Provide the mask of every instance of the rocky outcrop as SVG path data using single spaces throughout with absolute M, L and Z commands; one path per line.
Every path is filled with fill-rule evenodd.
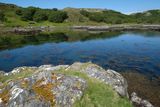
M 11 107 L 49 107 L 55 105 L 53 106 L 60 107 L 68 107 L 72 106 L 75 101 L 79 99 L 80 99 L 83 94 L 83 92 L 87 85 L 85 80 L 81 79 L 82 78 L 76 77 L 66 76 L 62 74 L 55 74 L 52 71 L 65 67 L 66 66 L 58 66 L 54 67 L 50 65 L 46 66 L 41 66 L 37 68 L 36 67 L 32 67 L 32 71 L 33 69 L 34 71 L 32 75 L 26 78 L 20 79 L 14 81 L 10 81 L 5 87 L 1 88 L 0 95 L 0 107 L 6 107 L 4 106 Z M 26 72 L 27 67 L 22 67 L 14 69 L 11 73 L 10 71 L 9 75 L 15 75 L 21 72 Z
M 134 91 L 131 95 L 131 100 L 133 103 L 134 104 L 137 106 L 142 107 L 154 107 L 149 101 L 145 100 L 141 99 L 143 98 L 138 97 L 136 93 Z
M 104 70 L 104 69 L 94 64 L 90 63 L 81 63 L 77 62 L 73 64 L 69 66 L 70 65 L 61 65 L 57 66 L 49 65 L 43 65 L 39 67 L 22 67 L 16 68 L 10 72 L 4 74 L 4 71 L 1 75 L 6 76 L 14 77 L 17 79 L 10 80 L 10 79 L 5 82 L 0 82 L 0 107 L 48 107 L 52 106 L 59 107 L 72 107 L 74 103 L 78 100 L 80 100 L 84 93 L 84 91 L 87 87 L 87 81 L 82 78 L 75 76 L 71 76 L 63 74 L 63 71 L 68 72 L 74 71 L 76 73 L 78 72 L 84 74 L 89 78 L 93 78 L 99 81 L 106 83 L 106 84 L 111 86 L 120 96 L 124 97 L 128 97 L 127 86 L 127 82 L 123 76 L 115 71 L 108 69 L 109 70 Z M 148 101 L 140 99 L 136 94 L 132 94 L 132 95 L 131 99 L 133 103 L 137 103 L 138 104 L 143 106 L 141 107 L 153 107 Z M 23 76 L 27 74 L 27 76 Z M 19 77 L 16 76 L 19 75 Z

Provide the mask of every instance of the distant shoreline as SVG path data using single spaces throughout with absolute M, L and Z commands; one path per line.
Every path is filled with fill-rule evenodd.
M 160 31 L 160 25 L 113 25 L 109 26 L 74 26 L 70 28 L 75 29 L 79 29 L 91 31 L 128 31 L 141 30 L 145 30 L 156 31 Z
M 105 32 L 110 31 L 108 32 L 115 31 L 156 31 L 160 32 L 160 25 L 141 25 L 135 24 L 137 25 L 132 24 L 134 25 L 111 25 L 95 26 L 88 25 L 86 26 L 87 25 L 73 26 L 75 25 L 71 26 L 36 26 L 20 27 L 10 27 L 5 29 L 1 29 L 1 34 L 6 33 L 24 34 L 36 34 L 42 32 L 52 32 L 63 29 L 66 30 L 77 30 L 94 31 L 107 31 Z

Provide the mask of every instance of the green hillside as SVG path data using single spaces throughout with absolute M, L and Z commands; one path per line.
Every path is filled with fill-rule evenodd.
M 144 12 L 140 13 L 136 13 L 129 15 L 124 14 L 113 10 L 88 8 L 65 8 L 61 10 L 55 9 L 57 8 L 49 9 L 43 9 L 35 7 L 29 7 L 25 8 L 17 6 L 12 4 L 8 4 L 0 3 L 0 20 L 1 26 L 57 26 L 61 25 L 65 26 L 72 25 L 97 25 L 116 24 L 160 24 L 160 10 L 151 10 Z
M 151 10 L 147 11 L 140 13 L 131 14 L 130 16 L 134 19 L 136 19 L 137 23 L 141 23 L 141 22 L 145 23 L 149 23 L 153 24 L 151 23 L 156 24 L 154 23 L 160 24 L 160 10 Z

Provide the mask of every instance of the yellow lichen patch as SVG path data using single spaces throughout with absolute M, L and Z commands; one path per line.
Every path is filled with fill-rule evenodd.
M 1 93 L 0 94 L 0 98 L 2 99 L 3 103 L 7 103 L 9 100 L 9 90 L 5 90 Z
M 23 80 L 21 83 L 21 87 L 23 88 L 27 88 L 29 83 L 28 82 L 27 80 Z
M 57 80 L 57 77 L 53 72 L 51 77 L 53 80 Z
M 52 83 L 48 83 L 44 85 L 41 85 L 39 84 L 43 81 L 41 80 L 38 81 L 34 84 L 32 88 L 33 88 L 34 92 L 36 93 L 38 98 L 41 99 L 43 99 L 50 102 L 52 107 L 53 106 L 55 105 L 55 96 L 54 96 L 52 91 L 51 91 L 54 86 Z

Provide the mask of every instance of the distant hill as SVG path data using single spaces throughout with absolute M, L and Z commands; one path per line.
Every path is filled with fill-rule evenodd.
M 151 23 L 157 24 L 155 23 L 160 24 L 160 10 L 156 9 L 158 10 L 150 10 L 143 12 L 139 13 L 141 12 L 137 13 L 135 13 L 130 15 L 131 17 L 136 19 L 137 21 L 137 23 L 141 23 L 141 22 L 145 23 L 149 23 L 153 24 Z
M 65 21 L 70 22 L 85 22 L 89 21 L 89 19 L 80 13 L 80 9 L 72 8 L 64 8 L 63 11 L 66 11 L 68 15 L 68 19 Z
M 82 24 L 89 25 L 94 25 L 113 24 L 160 24 L 160 10 L 151 10 L 143 12 L 135 13 L 128 15 L 112 10 L 105 9 L 87 8 L 65 8 L 61 10 L 55 9 L 57 8 L 49 9 L 43 9 L 35 7 L 31 7 L 25 8 L 11 4 L 0 3 L 0 22 L 4 24 L 6 26 L 31 26 L 29 25 L 35 26 L 39 26 L 43 25 L 47 26 L 54 25 L 84 25 Z

